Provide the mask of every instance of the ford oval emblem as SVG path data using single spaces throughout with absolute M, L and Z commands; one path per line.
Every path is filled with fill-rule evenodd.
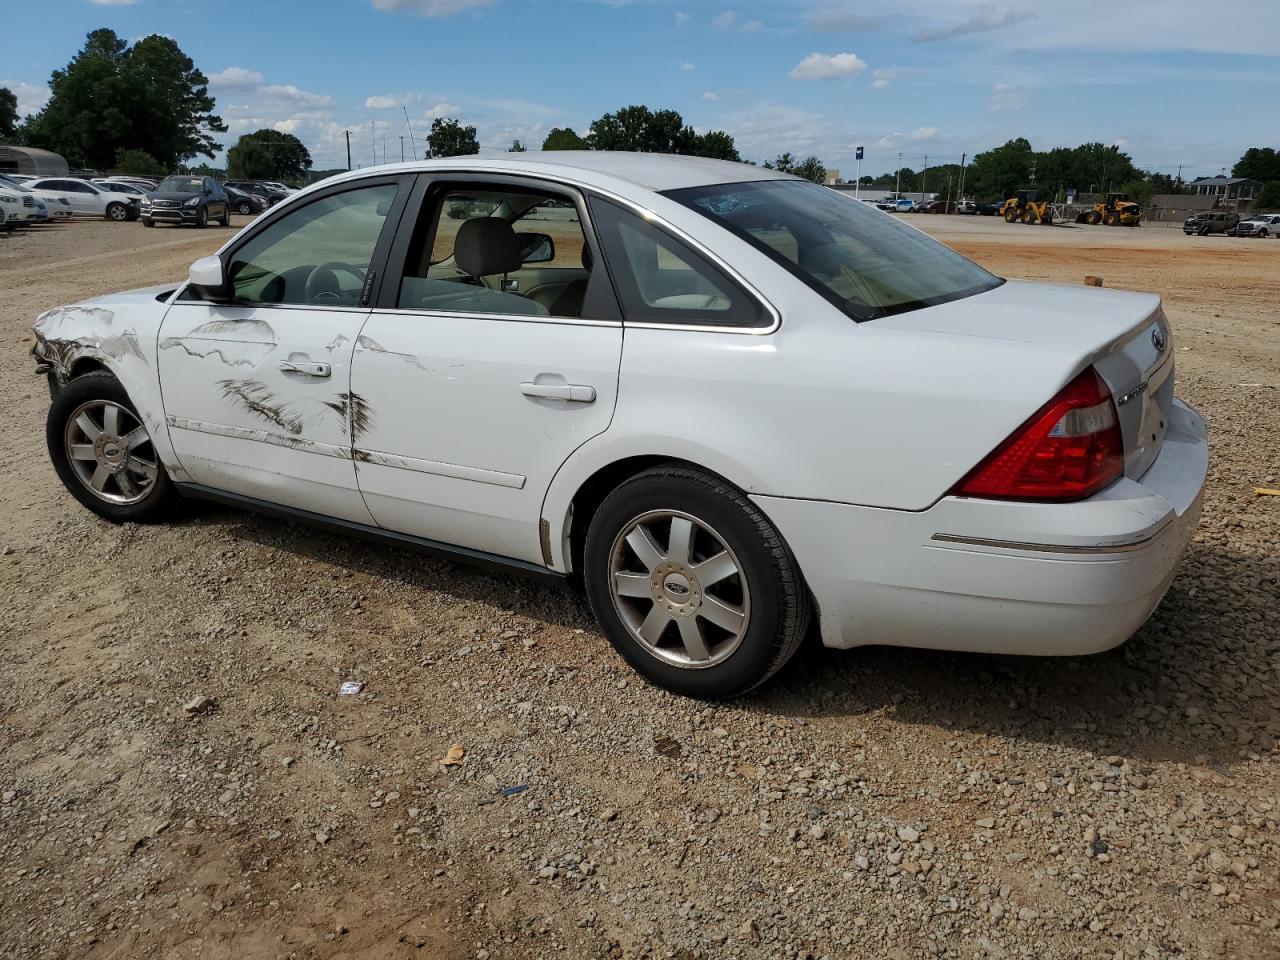
M 1167 336 L 1162 328 L 1158 325 L 1152 330 L 1151 337 L 1151 341 L 1153 346 L 1159 353 L 1163 352 L 1167 344 Z

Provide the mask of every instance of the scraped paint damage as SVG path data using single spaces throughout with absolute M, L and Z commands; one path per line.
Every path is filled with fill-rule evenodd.
M 254 380 L 227 380 L 218 381 L 224 398 L 237 403 L 251 413 L 296 435 L 301 433 L 306 422 L 302 417 L 291 411 L 286 403 L 282 403 L 264 382 Z
M 338 395 L 337 401 L 325 401 L 325 406 L 339 413 L 347 424 L 353 445 L 365 432 L 372 428 L 375 415 L 367 402 L 361 395 L 345 392 Z

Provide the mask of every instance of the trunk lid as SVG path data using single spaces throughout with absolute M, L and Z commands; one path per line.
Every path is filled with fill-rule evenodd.
M 997 288 L 972 297 L 880 320 L 875 323 L 903 330 L 935 332 L 951 336 L 975 337 L 1023 344 L 1029 350 L 1071 357 L 1070 371 L 1060 382 L 1044 384 L 1043 396 L 1029 404 L 1027 415 L 1054 396 L 1075 374 L 1092 363 L 1113 395 L 1125 445 L 1125 475 L 1135 480 L 1142 476 L 1158 455 L 1166 433 L 1173 401 L 1174 369 L 1172 335 L 1158 296 L 1090 287 L 1008 281 Z

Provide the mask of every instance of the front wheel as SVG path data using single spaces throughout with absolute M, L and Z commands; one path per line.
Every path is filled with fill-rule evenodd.
M 141 219 L 144 227 L 149 228 L 155 228 L 155 221 L 150 218 L 145 217 Z
M 195 226 L 200 229 L 204 229 L 208 226 L 209 218 L 207 208 L 201 207 L 198 212 Z
M 129 217 L 129 212 L 127 207 L 123 203 L 110 203 L 106 209 L 106 219 L 115 222 L 125 222 Z
M 121 384 L 110 373 L 99 371 L 73 379 L 53 397 L 46 425 L 46 440 L 53 466 L 70 493 L 90 510 L 114 522 L 155 520 L 170 508 L 177 495 L 161 462 L 148 431 Z
M 741 694 L 764 682 L 786 663 L 802 641 L 810 616 L 810 600 L 795 559 L 777 530 L 741 492 L 724 481 L 688 467 L 671 465 L 652 468 L 623 483 L 606 498 L 590 522 L 584 552 L 584 580 L 590 604 L 611 644 L 639 672 L 660 687 L 691 697 L 720 698 Z
M 230 218 L 231 216 L 231 210 L 229 205 L 223 207 L 223 212 L 219 222 L 221 226 L 225 228 L 230 226 L 231 222 Z

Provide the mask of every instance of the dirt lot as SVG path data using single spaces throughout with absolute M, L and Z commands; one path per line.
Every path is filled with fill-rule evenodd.
M 90 222 L 0 238 L 0 371 L 10 431 L 0 436 L 0 586 L 9 612 L 0 620 L 0 957 L 225 958 L 835 957 L 1256 958 L 1280 956 L 1280 499 L 1253 495 L 1254 485 L 1280 486 L 1280 242 L 1185 237 L 1176 231 L 1030 227 L 964 218 L 922 217 L 915 221 L 1003 275 L 1076 282 L 1097 273 L 1111 286 L 1162 291 L 1178 342 L 1179 391 L 1211 424 L 1213 457 L 1204 521 L 1168 599 L 1133 641 L 1106 655 L 1062 662 L 893 650 L 805 651 L 763 692 L 725 705 L 679 700 L 640 683 L 610 651 L 574 594 L 206 506 L 173 526 L 112 527 L 79 508 L 57 483 L 44 451 L 45 384 L 33 376 L 26 337 L 38 311 L 98 293 L 174 279 L 226 235 Z M 436 764 L 454 743 L 467 750 L 460 768 Z M 203 695 L 213 709 L 188 717 L 181 706 Z M 360 696 L 337 697 L 343 680 L 368 684 Z

